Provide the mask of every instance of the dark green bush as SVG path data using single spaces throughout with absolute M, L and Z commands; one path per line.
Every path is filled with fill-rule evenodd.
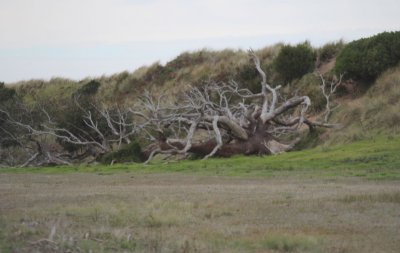
M 324 97 L 320 88 L 321 82 L 320 78 L 313 74 L 305 74 L 299 81 L 296 85 L 297 94 L 306 95 L 311 99 L 311 108 L 310 108 L 312 112 L 317 113 L 321 111 L 325 108 L 326 101 Z
M 400 32 L 384 32 L 369 38 L 365 38 L 354 41 L 345 46 L 337 58 L 335 69 L 335 73 L 345 73 L 345 77 L 370 83 L 376 79 L 383 71 L 398 64 L 400 60 Z
M 297 46 L 285 45 L 283 46 L 280 52 L 274 61 L 274 66 L 275 70 L 279 73 L 285 83 L 291 82 L 293 80 L 301 77 L 305 74 L 311 72 L 314 68 L 316 56 L 312 48 L 308 42 L 307 42 L 296 45 Z
M 261 89 L 260 80 L 259 74 L 253 63 L 249 61 L 247 64 L 242 65 L 238 67 L 237 68 L 235 79 L 243 88 L 247 88 L 253 92 L 256 93 L 260 92 Z
M 341 40 L 337 42 L 333 42 L 325 44 L 322 48 L 319 49 L 319 58 L 320 62 L 325 62 L 330 60 L 338 55 L 343 48 L 344 46 L 344 42 Z
M 165 79 L 167 79 L 172 72 L 171 70 L 165 67 L 158 63 L 157 63 L 150 67 L 142 78 L 145 83 L 150 84 L 155 84 L 160 85 L 164 83 Z
M 101 158 L 101 163 L 106 164 L 111 164 L 112 161 L 119 163 L 130 162 L 143 162 L 143 159 L 141 155 L 141 148 L 140 144 L 136 141 L 134 141 L 129 144 L 124 146 L 120 149 L 116 151 L 109 153 L 105 155 Z
M 16 93 L 15 90 L 10 88 L 6 87 L 4 83 L 0 82 L 0 103 L 11 99 L 14 97 Z
M 168 69 L 172 72 L 187 67 L 203 63 L 206 59 L 205 55 L 206 57 L 207 52 L 203 51 L 200 51 L 191 53 L 187 52 L 184 52 L 174 59 L 168 62 L 165 66 Z
M 259 93 L 261 90 L 261 77 L 254 64 L 252 60 L 250 60 L 245 64 L 243 64 L 236 67 L 234 76 L 234 80 L 240 84 L 242 88 L 246 88 L 253 92 L 254 93 Z M 272 70 L 271 64 L 267 64 L 263 63 L 263 59 L 261 59 L 261 67 L 265 72 L 267 75 L 268 80 L 266 80 L 273 83 L 271 84 L 275 84 L 275 79 L 274 81 L 272 77 L 271 79 L 272 73 L 271 68 Z
M 89 96 L 94 95 L 96 94 L 101 84 L 101 83 L 95 80 L 92 80 L 85 84 L 81 87 L 75 92 L 75 95 L 85 96 Z
M 102 138 L 95 129 L 88 126 L 86 122 L 87 121 L 86 117 L 89 111 L 93 121 L 96 122 L 98 130 L 106 137 L 112 134 L 105 118 L 101 116 L 99 109 L 101 106 L 101 102 L 97 100 L 95 96 L 101 84 L 101 83 L 95 80 L 91 80 L 83 85 L 73 93 L 71 97 L 61 98 L 53 101 L 43 100 L 38 100 L 37 103 L 40 103 L 44 108 L 48 108 L 47 110 L 57 124 L 58 128 L 67 130 L 79 138 L 84 139 L 89 139 L 95 141 L 101 142 Z M 57 138 L 57 142 L 65 149 L 70 152 L 81 150 L 81 146 L 67 142 L 62 138 Z

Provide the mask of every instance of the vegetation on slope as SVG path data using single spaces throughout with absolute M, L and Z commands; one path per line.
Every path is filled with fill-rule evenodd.
M 398 135 L 400 131 L 400 65 L 387 71 L 379 78 L 375 82 L 367 91 L 364 96 L 354 99 L 346 100 L 335 115 L 335 121 L 341 122 L 345 128 L 332 133 L 327 143 L 346 143 L 371 137 L 379 134 L 394 135 Z
M 279 44 L 256 51 L 261 61 L 261 67 L 266 71 L 270 84 L 282 84 L 283 79 L 289 83 L 282 90 L 282 99 L 290 97 L 294 94 L 307 95 L 312 99 L 310 116 L 317 119 L 324 108 L 325 99 L 321 94 L 319 78 L 313 73 L 307 73 L 315 62 L 315 71 L 319 71 L 327 76 L 334 76 L 335 59 L 338 55 L 335 71 L 345 72 L 345 77 L 360 77 L 360 81 L 344 82 L 339 93 L 333 98 L 342 105 L 332 114 L 332 120 L 345 126 L 339 130 L 330 130 L 308 139 L 309 143 L 302 143 L 301 147 L 310 147 L 323 143 L 329 144 L 350 142 L 369 138 L 377 134 L 388 136 L 399 134 L 399 80 L 400 72 L 399 67 L 393 67 L 398 61 L 399 32 L 391 32 L 345 44 L 341 41 L 329 43 L 317 49 L 313 49 L 307 43 L 292 46 Z M 138 97 L 146 90 L 156 94 L 165 93 L 167 99 L 176 102 L 177 95 L 190 87 L 202 87 L 205 81 L 213 80 L 224 82 L 234 80 L 241 86 L 256 92 L 260 89 L 258 72 L 244 50 L 213 51 L 205 49 L 194 52 L 185 52 L 164 65 L 157 63 L 147 67 L 143 67 L 133 72 L 124 72 L 114 75 L 76 81 L 60 78 L 54 78 L 48 81 L 38 80 L 26 81 L 0 87 L 2 97 L 17 97 L 27 108 L 20 107 L 3 99 L 0 104 L 26 122 L 34 121 L 38 127 L 47 116 L 40 112 L 44 107 L 54 115 L 60 127 L 65 127 L 75 134 L 82 134 L 81 130 L 73 130 L 77 125 L 87 133 L 93 132 L 81 118 L 89 116 L 83 113 L 80 106 L 88 109 L 100 128 L 107 129 L 107 123 L 98 112 L 99 108 L 105 108 L 116 114 L 120 105 L 135 105 Z M 309 56 L 307 64 L 298 59 L 291 64 L 298 66 L 307 65 L 307 69 L 294 77 L 286 78 L 276 71 L 278 59 L 284 56 L 287 48 L 301 51 Z M 0 124 L 9 133 L 1 132 L 3 154 L 15 154 L 16 160 L 27 160 L 26 155 L 15 147 L 8 146 L 11 134 L 22 134 L 22 130 L 6 124 L 3 119 Z M 69 145 L 58 138 L 43 138 L 49 147 L 56 149 L 55 143 L 68 151 L 81 152 L 79 147 Z M 111 162 L 115 150 L 115 144 L 102 161 Z M 92 84 L 96 84 L 96 90 L 89 94 L 82 92 Z M 353 71 L 354 65 L 368 69 L 357 69 L 360 76 Z M 377 78 L 373 83 L 371 75 L 362 77 L 367 72 Z M 139 136 L 131 136 L 129 141 L 135 141 Z M 144 140 L 138 140 L 143 149 Z M 368 78 L 368 86 L 359 85 L 365 83 Z M 119 161 L 129 161 L 124 158 L 120 157 Z M 34 149 L 34 143 L 28 147 Z M 386 57 L 380 58 L 375 56 L 382 55 Z M 113 135 L 108 130 L 107 135 Z
M 309 43 L 305 42 L 306 43 L 299 44 L 295 46 L 288 45 L 284 45 L 276 58 L 274 62 L 274 68 L 281 77 L 285 83 L 285 84 L 303 76 L 305 74 L 313 71 L 315 66 L 316 56 L 314 51 Z
M 140 68 L 131 73 L 127 71 L 110 76 L 104 76 L 93 79 L 102 83 L 97 96 L 110 102 L 121 101 L 129 103 L 133 100 L 145 90 L 155 93 L 163 92 L 170 96 L 170 100 L 179 92 L 188 88 L 188 85 L 199 86 L 206 80 L 226 81 L 235 80 L 246 87 L 254 87 L 259 88 L 258 73 L 254 70 L 254 65 L 249 59 L 246 51 L 240 50 L 232 50 L 214 51 L 206 49 L 196 51 L 183 53 L 164 65 L 158 63 L 145 67 Z M 77 89 L 92 79 L 86 79 L 77 81 L 60 78 L 54 78 L 48 81 L 38 80 L 23 81 L 16 83 L 10 85 L 16 88 L 17 92 L 23 96 L 32 99 L 66 96 L 70 95 Z M 264 69 L 272 69 L 269 67 L 282 46 L 278 44 L 272 47 L 268 47 L 255 51 L 261 59 Z
M 391 67 L 393 67 L 400 62 L 400 32 L 384 32 L 369 38 L 365 38 L 354 41 L 345 46 L 337 58 L 336 67 L 336 71 L 339 73 L 346 73 L 347 78 L 351 78 L 367 82 L 371 82 L 376 78 L 384 71 Z

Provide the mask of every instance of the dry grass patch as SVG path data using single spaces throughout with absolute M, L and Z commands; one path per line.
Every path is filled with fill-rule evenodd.
M 400 192 L 390 192 L 388 193 L 369 194 L 353 195 L 347 195 L 339 200 L 347 203 L 360 202 L 380 202 L 391 203 L 400 204 Z
M 400 246 L 397 236 L 400 220 L 399 185 L 394 181 L 375 181 L 341 178 L 307 179 L 289 175 L 285 178 L 245 179 L 194 175 L 117 173 L 112 175 L 102 175 L 79 173 L 57 175 L 29 174 L 0 174 L 0 252 L 182 252 L 395 252 Z

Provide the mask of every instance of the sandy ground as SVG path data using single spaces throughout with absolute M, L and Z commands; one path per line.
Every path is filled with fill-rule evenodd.
M 193 176 L 174 174 L 141 175 L 125 173 L 110 175 L 82 174 L 45 175 L 39 174 L 0 174 L 0 252 L 344 252 L 400 252 L 400 183 L 396 181 L 371 181 L 347 178 L 318 179 L 284 178 L 252 179 Z

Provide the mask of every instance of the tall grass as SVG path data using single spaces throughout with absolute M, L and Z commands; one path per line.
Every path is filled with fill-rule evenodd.
M 334 120 L 343 124 L 345 127 L 333 133 L 328 143 L 342 143 L 372 137 L 378 134 L 383 134 L 396 135 L 400 133 L 400 66 L 388 70 L 382 74 L 368 90 L 365 95 L 354 100 L 347 100 L 342 104 L 340 109 L 334 116 Z
M 249 58 L 246 51 L 228 49 L 220 51 L 216 51 L 207 49 L 202 49 L 195 51 L 182 53 L 175 58 L 165 64 L 157 62 L 149 66 L 142 67 L 132 72 L 126 71 L 109 76 L 101 76 L 92 79 L 100 82 L 102 84 L 97 95 L 104 100 L 112 102 L 116 101 L 127 102 L 132 101 L 146 89 L 156 93 L 164 92 L 172 98 L 176 96 L 176 92 L 184 90 L 190 85 L 200 85 L 206 80 L 228 81 L 236 78 L 238 70 L 249 64 Z M 28 101 L 34 102 L 38 97 L 43 98 L 56 98 L 62 96 L 68 96 L 81 86 L 91 80 L 88 78 L 78 81 L 62 78 L 53 78 L 47 81 L 45 80 L 31 80 L 18 82 L 10 85 L 17 89 L 18 93 Z M 264 65 L 267 66 L 279 52 L 281 44 L 270 47 L 266 47 L 256 51 L 260 56 Z

